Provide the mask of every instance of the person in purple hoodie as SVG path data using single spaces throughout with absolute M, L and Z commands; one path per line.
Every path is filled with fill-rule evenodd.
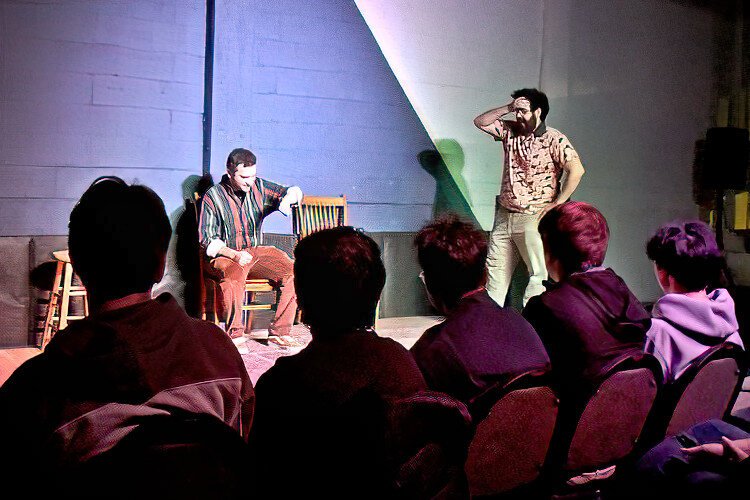
M 647 334 L 645 351 L 656 356 L 661 363 L 666 383 L 674 382 L 693 361 L 713 346 L 729 341 L 744 348 L 738 329 L 734 302 L 726 289 L 717 288 L 708 292 L 710 285 L 719 274 L 723 258 L 710 227 L 699 220 L 665 224 L 648 241 L 646 249 L 649 259 L 653 261 L 655 273 L 660 286 L 665 293 L 655 304 L 652 313 L 652 324 Z

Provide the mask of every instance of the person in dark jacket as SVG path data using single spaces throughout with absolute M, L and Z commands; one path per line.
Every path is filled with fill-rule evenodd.
M 650 316 L 625 283 L 613 270 L 602 266 L 608 245 L 609 229 L 604 216 L 592 205 L 581 202 L 567 202 L 552 209 L 540 220 L 539 229 L 543 241 L 547 269 L 552 282 L 547 284 L 547 290 L 539 296 L 532 298 L 524 309 L 523 314 L 539 333 L 550 357 L 554 379 L 563 391 L 577 392 L 592 386 L 616 360 L 642 352 L 646 332 L 650 325 Z
M 431 389 L 444 392 L 470 405 L 473 399 L 495 384 L 501 385 L 516 376 L 532 370 L 546 371 L 549 359 L 539 337 L 529 323 L 516 310 L 499 306 L 485 290 L 486 275 L 487 238 L 480 230 L 454 216 L 446 216 L 424 227 L 415 238 L 423 279 L 431 302 L 439 312 L 446 316 L 446 320 L 427 330 L 413 346 L 411 352 Z
M 377 243 L 349 226 L 319 231 L 303 238 L 295 249 L 294 278 L 303 322 L 309 325 L 312 335 L 311 343 L 298 354 L 278 359 L 275 365 L 260 377 L 256 387 L 257 405 L 250 442 L 256 464 L 253 469 L 259 479 L 252 485 L 254 498 L 296 498 L 320 496 L 324 498 L 382 498 L 388 496 L 387 458 L 384 446 L 386 401 L 409 396 L 427 388 L 423 377 L 408 351 L 394 340 L 379 337 L 372 329 L 376 307 L 385 281 L 385 270 Z M 294 466 L 293 478 L 287 473 Z
M 722 288 L 709 289 L 710 285 L 720 273 L 723 257 L 710 227 L 701 221 L 687 221 L 667 224 L 658 229 L 647 244 L 647 255 L 654 264 L 654 271 L 660 286 L 665 293 L 655 304 L 652 313 L 652 325 L 647 334 L 645 351 L 656 356 L 663 368 L 665 382 L 673 382 L 699 357 L 709 349 L 724 342 L 730 342 L 745 348 L 739 334 L 734 301 L 726 289 Z
M 163 277 L 171 228 L 162 200 L 146 186 L 128 185 L 119 178 L 109 177 L 96 180 L 72 210 L 69 225 L 69 251 L 73 267 L 87 289 L 91 316 L 72 323 L 54 336 L 43 353 L 22 364 L 0 389 L 0 443 L 3 449 L 0 471 L 16 480 L 42 467 L 45 477 L 52 477 L 56 469 L 75 466 L 105 454 L 151 418 L 198 415 L 213 419 L 247 436 L 252 419 L 254 391 L 242 359 L 230 339 L 215 325 L 189 317 L 169 293 L 152 298 L 151 287 Z

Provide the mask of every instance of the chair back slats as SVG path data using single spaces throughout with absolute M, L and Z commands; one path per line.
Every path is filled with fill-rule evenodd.
M 596 392 L 588 401 L 578 421 L 563 468 L 568 471 L 593 470 L 613 463 L 625 457 L 634 449 L 656 397 L 658 388 L 653 369 L 642 367 L 628 370 L 616 371 L 603 381 Z
M 300 239 L 310 234 L 321 230 L 340 226 L 348 224 L 346 196 L 336 197 L 327 197 L 305 196 L 300 203 L 292 207 L 293 213 L 293 230 L 296 236 Z
M 649 417 L 646 430 L 641 440 L 644 451 L 667 437 L 676 435 L 700 422 L 715 418 L 722 419 L 729 416 L 741 388 L 746 365 L 744 358 L 745 354 L 742 348 L 730 342 L 725 343 L 712 347 L 691 363 L 678 379 L 665 387 Z
M 687 385 L 676 405 L 666 431 L 666 436 L 674 436 L 698 423 L 713 419 L 722 419 L 730 407 L 740 375 L 740 370 L 736 359 L 730 357 L 710 361 L 697 373 L 691 383 Z
M 558 413 L 558 401 L 552 389 L 546 386 L 539 386 L 514 390 L 506 394 L 495 403 L 486 417 L 477 426 L 475 435 L 470 445 L 465 467 L 471 495 L 496 495 L 508 492 L 520 486 L 532 483 L 539 475 L 545 460 L 555 427 Z

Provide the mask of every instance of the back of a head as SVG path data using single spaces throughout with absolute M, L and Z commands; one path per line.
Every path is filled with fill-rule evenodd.
M 337 227 L 316 232 L 302 239 L 295 249 L 294 277 L 298 301 L 303 313 L 303 320 L 315 330 L 332 332 L 350 330 L 372 326 L 376 307 L 385 282 L 385 271 L 379 247 L 372 239 L 350 227 Z
M 456 215 L 449 215 L 438 219 L 421 229 L 415 239 L 420 265 L 424 271 L 425 282 L 431 295 L 450 308 L 454 307 L 463 295 L 483 285 L 486 277 L 485 266 L 488 249 L 486 235 L 469 223 L 461 220 Z
M 646 249 L 648 257 L 659 267 L 663 269 L 688 291 L 698 291 L 710 286 L 717 281 L 723 262 L 723 257 L 715 238 L 715 234 L 709 226 L 701 221 L 692 220 L 668 223 L 659 228 L 647 243 Z
M 87 288 L 105 301 L 135 293 L 148 291 L 161 277 L 171 233 L 171 228 L 162 200 L 150 189 L 144 186 L 129 185 L 117 177 L 104 177 L 96 180 L 83 195 L 71 213 L 69 225 L 69 252 L 75 270 Z
M 549 112 L 549 102 L 546 94 L 534 88 L 525 88 L 514 91 L 511 95 L 512 99 L 525 98 L 530 102 L 532 111 L 537 109 L 541 109 L 541 113 L 540 117 L 542 121 L 544 121 Z
M 540 221 L 539 226 L 539 231 L 542 237 L 546 251 L 554 258 L 558 260 L 566 274 L 582 271 L 602 265 L 606 254 L 610 234 L 607 222 L 601 212 L 592 205 L 584 202 L 567 202 L 550 209 Z

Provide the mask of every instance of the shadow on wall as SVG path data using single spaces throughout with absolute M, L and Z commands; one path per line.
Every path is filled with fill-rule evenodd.
M 211 174 L 201 176 L 193 175 L 186 178 L 182 184 L 184 206 L 177 210 L 172 215 L 175 222 L 174 245 L 174 264 L 179 273 L 179 279 L 184 285 L 183 295 L 185 311 L 192 317 L 200 317 L 202 295 L 201 288 L 200 263 L 201 255 L 198 234 L 198 225 L 200 210 L 200 200 L 208 189 L 214 184 Z
M 462 173 L 464 165 L 464 156 L 463 149 L 455 139 L 443 139 L 436 141 L 437 150 L 426 150 L 419 153 L 418 158 L 423 168 L 436 179 L 436 191 L 433 206 L 433 217 L 448 213 L 455 213 L 476 225 L 477 227 L 481 227 L 470 207 L 471 199 Z M 506 305 L 521 311 L 523 306 L 522 302 L 524 293 L 529 277 L 524 263 L 521 261 L 515 270 L 506 299 Z M 451 164 L 450 170 L 446 164 Z M 463 193 L 468 193 L 465 197 Z
M 426 150 L 418 153 L 418 160 L 423 169 L 436 179 L 436 191 L 433 204 L 433 217 L 448 213 L 454 213 L 472 222 L 478 227 L 480 226 L 471 208 L 465 181 L 462 175 L 464 164 L 464 155 L 463 150 L 458 142 L 452 139 L 442 139 L 435 142 L 437 150 Z M 452 165 L 449 170 L 448 164 Z

